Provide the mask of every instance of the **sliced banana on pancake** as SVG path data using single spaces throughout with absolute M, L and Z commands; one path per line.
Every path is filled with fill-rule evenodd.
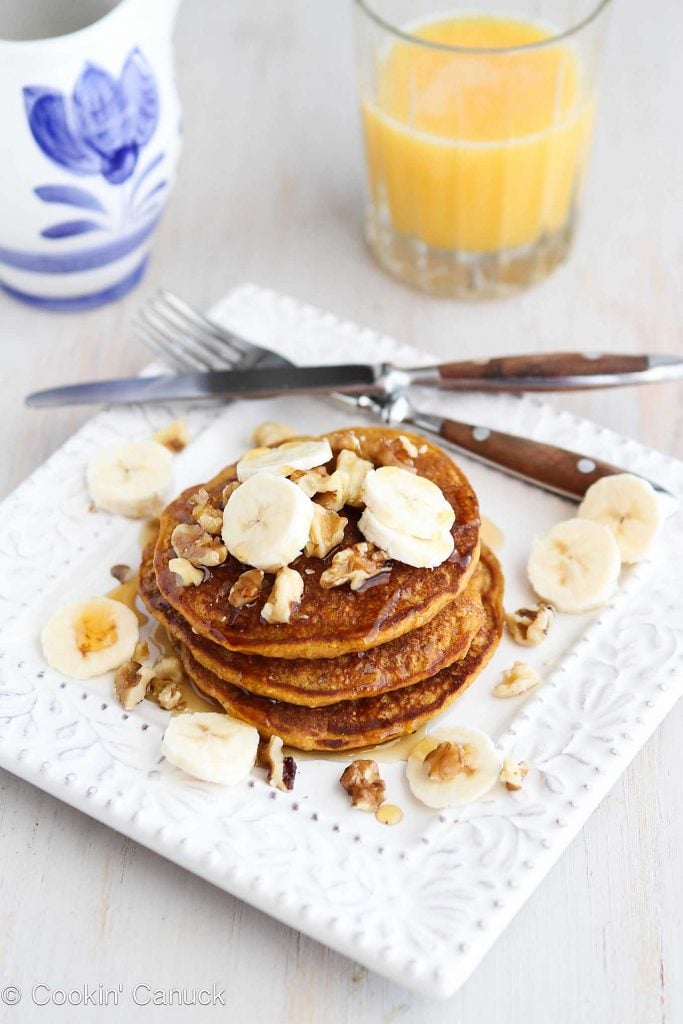
M 655 489 L 643 478 L 625 473 L 601 478 L 588 489 L 577 513 L 579 517 L 603 524 L 613 533 L 620 550 L 622 562 L 629 564 L 637 562 L 643 557 L 659 530 L 663 519 L 661 503 Z
M 454 551 L 454 539 L 449 531 L 444 532 L 429 540 L 421 538 L 389 528 L 371 512 L 369 508 L 365 508 L 358 525 L 365 538 L 386 552 L 390 558 L 415 567 L 433 568 L 444 562 Z
M 477 800 L 487 792 L 497 780 L 501 766 L 501 761 L 489 736 L 478 730 L 462 727 L 436 729 L 414 746 L 409 756 L 406 767 L 406 777 L 413 794 L 422 802 L 432 808 L 454 807 Z
M 333 455 L 329 442 L 325 440 L 314 440 L 310 441 L 292 441 L 281 444 L 275 448 L 262 447 L 249 450 L 236 465 L 237 478 L 243 483 L 255 474 L 272 474 L 286 477 L 296 471 L 306 471 L 324 465 L 332 459 Z
M 450 529 L 455 519 L 454 510 L 446 500 L 440 488 L 429 479 L 396 467 L 388 466 L 368 472 L 364 479 L 362 494 L 363 501 L 375 519 L 391 530 L 426 540 L 431 539 Z
M 75 679 L 89 679 L 119 667 L 132 658 L 139 635 L 138 621 L 134 612 L 120 602 L 102 597 L 67 605 L 54 613 L 42 630 L 41 643 L 44 657 L 50 666 L 62 674 Z
M 255 728 L 221 713 L 207 712 L 174 716 L 167 726 L 162 742 L 162 752 L 169 762 L 189 774 L 204 781 L 229 785 L 233 785 L 245 779 L 254 765 L 258 748 L 259 734 Z
M 132 518 L 141 518 L 158 514 L 163 507 L 172 478 L 173 454 L 163 445 L 151 439 L 125 442 L 119 442 L 103 450 L 90 461 L 87 468 L 87 485 L 92 500 L 96 507 L 108 512 Z
M 608 527 L 588 519 L 575 518 L 558 523 L 543 536 L 534 540 L 528 564 L 528 574 L 532 586 L 539 596 L 549 601 L 561 612 L 580 613 L 597 608 L 609 600 L 617 588 L 621 562 L 620 550 L 614 535 Z
M 300 555 L 308 541 L 315 509 L 313 503 L 298 486 L 284 477 L 264 472 L 250 477 L 230 495 L 223 514 L 222 538 L 229 552 L 240 562 L 265 571 L 274 571 L 287 565 Z

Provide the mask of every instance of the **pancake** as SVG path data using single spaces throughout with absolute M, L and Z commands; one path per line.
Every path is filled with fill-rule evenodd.
M 295 704 L 318 707 L 344 700 L 371 696 L 412 684 L 432 675 L 465 655 L 472 640 L 483 624 L 484 614 L 475 572 L 462 593 L 427 624 L 411 632 L 365 652 L 346 654 L 333 659 L 276 659 L 227 651 L 194 632 L 182 616 L 165 602 L 157 587 L 153 567 L 153 545 L 149 545 L 143 554 L 140 572 L 139 590 L 148 610 L 191 654 L 195 660 L 223 680 L 255 694 Z
M 345 750 L 375 745 L 414 731 L 445 708 L 466 690 L 488 661 L 497 647 L 503 628 L 502 592 L 503 578 L 499 563 L 490 551 L 484 549 L 475 578 L 485 610 L 485 622 L 473 640 L 465 657 L 422 682 L 380 696 L 336 703 L 320 708 L 306 708 L 253 695 L 220 679 L 199 663 L 187 648 L 179 647 L 185 670 L 197 688 L 217 701 L 231 715 L 256 727 L 263 736 L 278 735 L 287 745 L 304 750 Z
M 353 591 L 346 585 L 327 590 L 320 586 L 320 576 L 332 560 L 332 553 L 323 559 L 300 556 L 291 564 L 304 578 L 304 593 L 297 612 L 287 624 L 268 624 L 260 616 L 274 577 L 267 574 L 259 601 L 238 611 L 228 604 L 228 592 L 245 567 L 230 555 L 224 564 L 207 572 L 205 581 L 198 586 L 182 587 L 167 563 L 176 556 L 169 539 L 178 523 L 193 523 L 190 499 L 202 484 L 188 489 L 167 507 L 161 516 L 159 536 L 154 555 L 154 567 L 159 593 L 200 635 L 229 651 L 288 659 L 330 658 L 379 646 L 427 623 L 462 592 L 476 566 L 479 553 L 479 514 L 477 498 L 465 475 L 443 451 L 423 439 L 383 427 L 364 427 L 325 434 L 334 452 L 350 446 L 349 435 L 356 435 L 360 444 L 356 453 L 378 465 L 401 462 L 437 483 L 456 515 L 452 530 L 456 550 L 449 560 L 433 569 L 419 569 L 394 561 L 391 572 L 363 590 Z M 232 464 L 204 485 L 215 504 L 222 508 L 222 491 L 226 484 L 236 479 L 236 468 Z M 343 514 L 349 518 L 342 544 L 343 548 L 364 540 L 357 526 L 360 511 L 346 507 Z M 421 453 L 409 460 L 399 437 L 409 436 Z

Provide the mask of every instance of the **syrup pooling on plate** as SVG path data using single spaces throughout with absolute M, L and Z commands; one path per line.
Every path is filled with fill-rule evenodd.
M 139 595 L 139 576 L 135 574 L 109 592 L 106 596 L 123 604 L 134 612 L 142 630 L 151 620 Z M 189 712 L 215 711 L 221 707 L 213 700 L 199 691 L 186 674 L 178 685 L 181 691 L 181 706 Z M 161 624 L 155 622 L 153 628 L 147 632 L 143 639 L 149 647 L 150 659 L 154 661 L 166 656 L 177 657 L 176 650 L 167 632 Z M 145 698 L 158 705 L 157 696 L 151 688 Z M 150 530 L 154 531 L 154 523 L 149 529 L 143 531 L 143 537 L 150 537 Z

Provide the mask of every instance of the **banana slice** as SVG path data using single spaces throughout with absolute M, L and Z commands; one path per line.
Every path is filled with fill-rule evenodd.
M 621 562 L 619 547 L 613 533 L 605 526 L 587 519 L 574 518 L 556 524 L 548 533 L 534 541 L 528 564 L 528 575 L 533 588 L 539 596 L 549 601 L 561 612 L 579 613 L 595 609 L 609 600 L 617 588 Z
M 96 507 L 108 512 L 133 518 L 141 518 L 158 514 L 163 507 L 172 478 L 173 456 L 167 448 L 152 439 L 128 442 L 119 442 L 103 450 L 90 461 L 87 468 L 87 485 L 92 500 Z
M 385 466 L 367 473 L 363 482 L 362 497 L 366 507 L 382 525 L 392 530 L 425 540 L 430 540 L 448 531 L 455 520 L 455 513 L 438 486 L 429 479 L 393 466 Z
M 282 443 L 276 448 L 261 447 L 248 451 L 237 464 L 237 477 L 242 483 L 256 474 L 265 473 L 279 475 L 286 477 L 295 471 L 306 471 L 323 465 L 332 459 L 333 455 L 328 441 L 294 441 Z
M 622 562 L 629 564 L 639 561 L 644 555 L 658 532 L 663 518 L 661 504 L 656 491 L 647 481 L 635 475 L 625 473 L 598 479 L 587 491 L 577 513 L 579 517 L 603 524 L 614 534 L 621 553 Z
M 478 730 L 462 727 L 436 729 L 414 746 L 409 756 L 406 767 L 407 781 L 414 795 L 428 807 L 439 808 L 458 806 L 479 799 L 494 785 L 500 773 L 501 761 L 489 736 Z
M 247 778 L 256 758 L 259 736 L 255 728 L 221 713 L 208 712 L 179 715 L 171 719 L 166 729 L 162 742 L 162 752 L 170 763 L 198 779 L 225 785 L 233 785 Z
M 70 604 L 55 612 L 42 630 L 41 643 L 44 657 L 48 664 L 58 672 L 75 679 L 89 679 L 117 668 L 132 658 L 139 636 L 138 620 L 134 612 L 120 602 L 103 597 Z
M 276 571 L 292 562 L 303 550 L 308 541 L 315 509 L 312 502 L 297 485 L 284 477 L 264 472 L 250 477 L 230 495 L 223 514 L 222 538 L 229 552 L 242 563 L 267 571 Z
M 454 549 L 454 541 L 451 533 L 447 530 L 430 539 L 425 539 L 390 528 L 366 507 L 357 525 L 364 537 L 386 552 L 393 559 L 415 567 L 434 568 L 449 558 Z

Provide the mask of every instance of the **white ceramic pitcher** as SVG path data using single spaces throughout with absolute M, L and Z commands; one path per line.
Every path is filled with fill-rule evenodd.
M 179 0 L 112 0 L 100 18 L 83 28 L 52 37 L 14 41 L 0 39 L 0 286 L 10 295 L 41 308 L 64 310 L 87 309 L 120 297 L 137 284 L 145 271 L 152 236 L 171 190 L 180 149 L 180 110 L 173 72 L 172 29 Z M 16 10 L 25 13 L 34 0 L 16 0 Z M 60 0 L 58 5 L 78 11 L 74 0 Z

